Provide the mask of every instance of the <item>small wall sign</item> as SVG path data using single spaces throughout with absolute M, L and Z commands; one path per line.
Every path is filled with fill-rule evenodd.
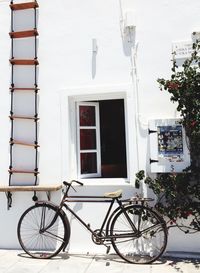
M 175 59 L 179 59 L 186 58 L 190 57 L 192 52 L 193 52 L 193 47 L 192 49 L 193 44 L 192 40 L 188 40 L 190 41 L 173 42 L 172 45 L 172 53 Z

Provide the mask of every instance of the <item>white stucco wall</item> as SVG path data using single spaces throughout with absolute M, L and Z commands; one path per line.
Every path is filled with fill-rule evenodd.
M 171 47 L 172 41 L 183 40 L 190 40 L 192 31 L 198 31 L 198 13 L 200 4 L 198 0 L 174 1 L 109 0 L 78 0 L 74 1 L 68 0 L 47 1 L 41 0 L 39 4 L 38 22 L 39 40 L 38 48 L 39 70 L 38 84 L 40 89 L 39 96 L 39 142 L 40 146 L 39 165 L 39 184 L 52 184 L 59 183 L 63 180 L 73 178 L 76 172 L 73 168 L 74 151 L 73 132 L 74 127 L 70 124 L 72 101 L 78 99 L 87 100 L 118 97 L 125 99 L 126 131 L 128 170 L 128 181 L 121 179 L 92 180 L 81 190 L 85 194 L 99 193 L 120 188 L 124 189 L 124 196 L 131 196 L 135 193 L 134 184 L 134 174 L 140 169 L 148 169 L 149 152 L 147 131 L 149 118 L 174 118 L 178 116 L 174 106 L 169 100 L 169 95 L 160 91 L 156 80 L 160 77 L 168 77 L 170 73 Z M 10 16 L 9 1 L 0 1 L 0 72 L 1 99 L 0 104 L 0 120 L 1 128 L 0 147 L 1 151 L 0 162 L 0 185 L 8 185 L 10 122 L 8 118 L 10 109 L 10 98 L 9 89 L 11 74 L 11 68 L 9 64 L 11 45 L 8 33 L 10 29 Z M 16 227 L 19 217 L 26 207 L 32 204 L 32 193 L 14 193 L 13 198 L 13 207 L 7 212 L 6 196 L 0 192 L 0 217 L 5 220 L 0 225 L 0 247 L 6 248 L 19 247 L 16 235 Z M 199 241 L 197 235 L 185 235 L 175 231 L 170 233 L 168 250 L 179 251 L 199 251 Z M 70 244 L 70 251 L 101 251 L 101 247 L 97 247 L 89 241 L 90 237 L 79 225 L 73 223 L 74 230 Z M 128 42 L 129 37 L 122 37 L 121 20 L 125 12 L 134 10 L 136 25 L 133 42 Z M 100 216 L 105 208 L 86 204 L 79 211 L 87 219 L 98 209 Z M 30 56 L 31 52 L 31 45 L 27 44 L 26 50 L 21 50 L 20 43 L 16 47 L 16 55 Z M 30 26 L 29 18 L 23 17 L 17 27 Z M 96 39 L 98 49 L 96 54 L 92 52 L 92 39 Z M 60 198 L 61 192 L 51 194 L 53 201 L 58 202 Z M 23 96 L 21 107 L 16 110 L 31 113 L 31 109 L 23 106 Z M 133 64 L 133 53 L 136 53 L 136 68 Z M 46 198 L 44 194 L 38 194 L 40 199 Z M 97 225 L 96 217 L 93 225 Z

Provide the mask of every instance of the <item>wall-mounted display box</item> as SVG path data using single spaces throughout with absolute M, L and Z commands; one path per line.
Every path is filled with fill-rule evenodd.
M 150 148 L 150 158 L 151 172 L 156 173 L 166 173 L 181 172 L 190 165 L 190 160 L 189 143 L 180 119 L 157 119 L 149 121 L 149 126 Z

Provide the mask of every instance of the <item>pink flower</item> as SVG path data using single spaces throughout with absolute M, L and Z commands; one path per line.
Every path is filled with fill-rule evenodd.
M 175 82 L 168 82 L 167 84 L 167 88 L 170 90 L 178 90 L 179 86 L 179 84 Z
M 197 121 L 193 120 L 191 123 L 191 127 L 194 127 L 196 125 Z

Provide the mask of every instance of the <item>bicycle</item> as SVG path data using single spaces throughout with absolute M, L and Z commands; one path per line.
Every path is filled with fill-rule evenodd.
M 168 231 L 164 220 L 157 212 L 150 208 L 145 203 L 146 199 L 133 198 L 121 200 L 122 194 L 122 190 L 106 193 L 102 196 L 69 196 L 68 194 L 71 187 L 75 190 L 72 184 L 73 182 L 83 187 L 83 183 L 73 180 L 70 182 L 62 182 L 66 187 L 63 197 L 59 205 L 56 205 L 49 201 L 38 201 L 24 212 L 20 218 L 17 229 L 18 240 L 23 250 L 29 255 L 34 258 L 45 259 L 53 257 L 58 254 L 61 250 L 65 251 L 70 238 L 70 225 L 64 208 L 74 216 L 91 234 L 93 242 L 98 245 L 105 245 L 107 248 L 107 253 L 109 253 L 111 244 L 119 256 L 126 261 L 130 263 L 143 264 L 151 263 L 158 259 L 163 253 L 167 244 Z M 109 204 L 106 214 L 99 229 L 94 230 L 69 207 L 69 202 L 104 202 Z M 119 206 L 113 208 L 114 204 Z

